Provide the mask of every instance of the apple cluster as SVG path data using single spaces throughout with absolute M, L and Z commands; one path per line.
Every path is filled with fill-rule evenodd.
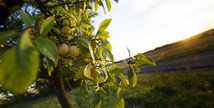
M 67 44 L 63 43 L 59 45 L 58 48 L 58 54 L 61 55 L 66 55 L 68 53 L 73 57 L 77 57 L 79 54 L 79 48 L 76 46 L 72 46 L 68 47 Z

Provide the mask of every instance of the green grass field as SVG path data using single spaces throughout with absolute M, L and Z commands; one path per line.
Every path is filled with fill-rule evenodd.
M 214 72 L 187 72 L 185 73 L 180 73 L 158 74 L 152 74 L 138 75 L 138 82 L 137 86 L 133 88 L 125 86 L 122 86 L 121 94 L 124 98 L 125 102 L 125 107 L 130 108 L 214 108 Z M 6 106 L 6 108 L 60 108 L 60 105 L 55 95 L 51 95 L 44 97 L 40 97 L 29 100 L 20 100 L 10 105 Z M 70 97 L 73 103 L 76 108 L 89 108 L 91 103 L 93 99 L 93 93 L 89 94 L 89 97 L 83 98 L 79 90 L 80 89 L 75 89 L 69 93 L 69 97 Z M 104 100 L 104 108 L 110 108 L 109 97 L 105 95 Z

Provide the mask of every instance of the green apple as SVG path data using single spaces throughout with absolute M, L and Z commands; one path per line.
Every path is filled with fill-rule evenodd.
M 58 54 L 61 55 L 66 55 L 69 49 L 67 45 L 64 43 L 63 43 L 59 45 L 58 48 Z
M 71 46 L 68 51 L 71 56 L 73 57 L 77 57 L 79 54 L 79 48 L 76 46 Z

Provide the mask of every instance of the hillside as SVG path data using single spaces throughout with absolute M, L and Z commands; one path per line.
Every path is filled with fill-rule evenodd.
M 206 31 L 188 38 L 185 39 L 174 43 L 165 45 L 161 47 L 159 47 L 155 49 L 144 53 L 145 55 L 149 56 L 156 61 L 160 61 L 161 60 L 174 58 L 182 56 L 189 55 L 201 52 L 204 52 L 210 50 L 214 50 L 214 29 L 209 29 L 211 30 Z
M 144 54 L 147 56 L 149 56 L 154 60 L 157 62 L 159 61 L 170 60 L 170 59 L 182 57 L 199 53 L 211 51 L 214 51 L 214 29 L 210 29 L 210 30 L 205 31 L 196 35 L 190 37 L 183 40 L 178 41 L 174 43 L 169 44 L 159 47 L 158 47 L 153 50 L 143 53 Z M 117 65 L 124 67 L 128 66 L 123 64 L 123 63 L 118 63 Z M 131 59 L 129 58 L 125 59 L 127 60 Z

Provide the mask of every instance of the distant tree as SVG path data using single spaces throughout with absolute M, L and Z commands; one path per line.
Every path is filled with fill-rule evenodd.
M 70 91 L 72 85 L 80 86 L 81 92 L 83 96 L 86 96 L 90 89 L 96 94 L 96 95 L 91 107 L 99 107 L 103 106 L 101 94 L 105 93 L 109 94 L 112 107 L 119 108 L 124 107 L 124 101 L 121 95 L 119 94 L 122 81 L 126 84 L 133 87 L 136 85 L 137 81 L 136 71 L 141 71 L 136 66 L 146 63 L 155 65 L 154 61 L 148 57 L 140 54 L 131 61 L 123 61 L 129 64 L 128 81 L 122 73 L 124 69 L 115 65 L 114 64 L 114 57 L 111 51 L 112 45 L 106 40 L 110 37 L 108 31 L 105 31 L 112 19 L 106 19 L 100 23 L 98 31 L 94 31 L 91 18 L 97 16 L 96 12 L 99 5 L 103 8 L 105 13 L 106 6 L 109 12 L 111 8 L 111 4 L 110 0 L 11 0 L 2 0 L 0 3 L 0 14 L 1 18 L 0 25 L 1 30 L 0 35 L 0 81 L 3 88 L 11 91 L 16 94 L 20 94 L 25 93 L 28 87 L 34 82 L 40 80 L 44 80 L 54 85 L 59 102 L 63 108 L 72 108 L 73 106 L 67 95 L 65 87 Z M 118 0 L 113 1 L 118 2 Z M 130 56 L 130 51 L 128 50 Z

